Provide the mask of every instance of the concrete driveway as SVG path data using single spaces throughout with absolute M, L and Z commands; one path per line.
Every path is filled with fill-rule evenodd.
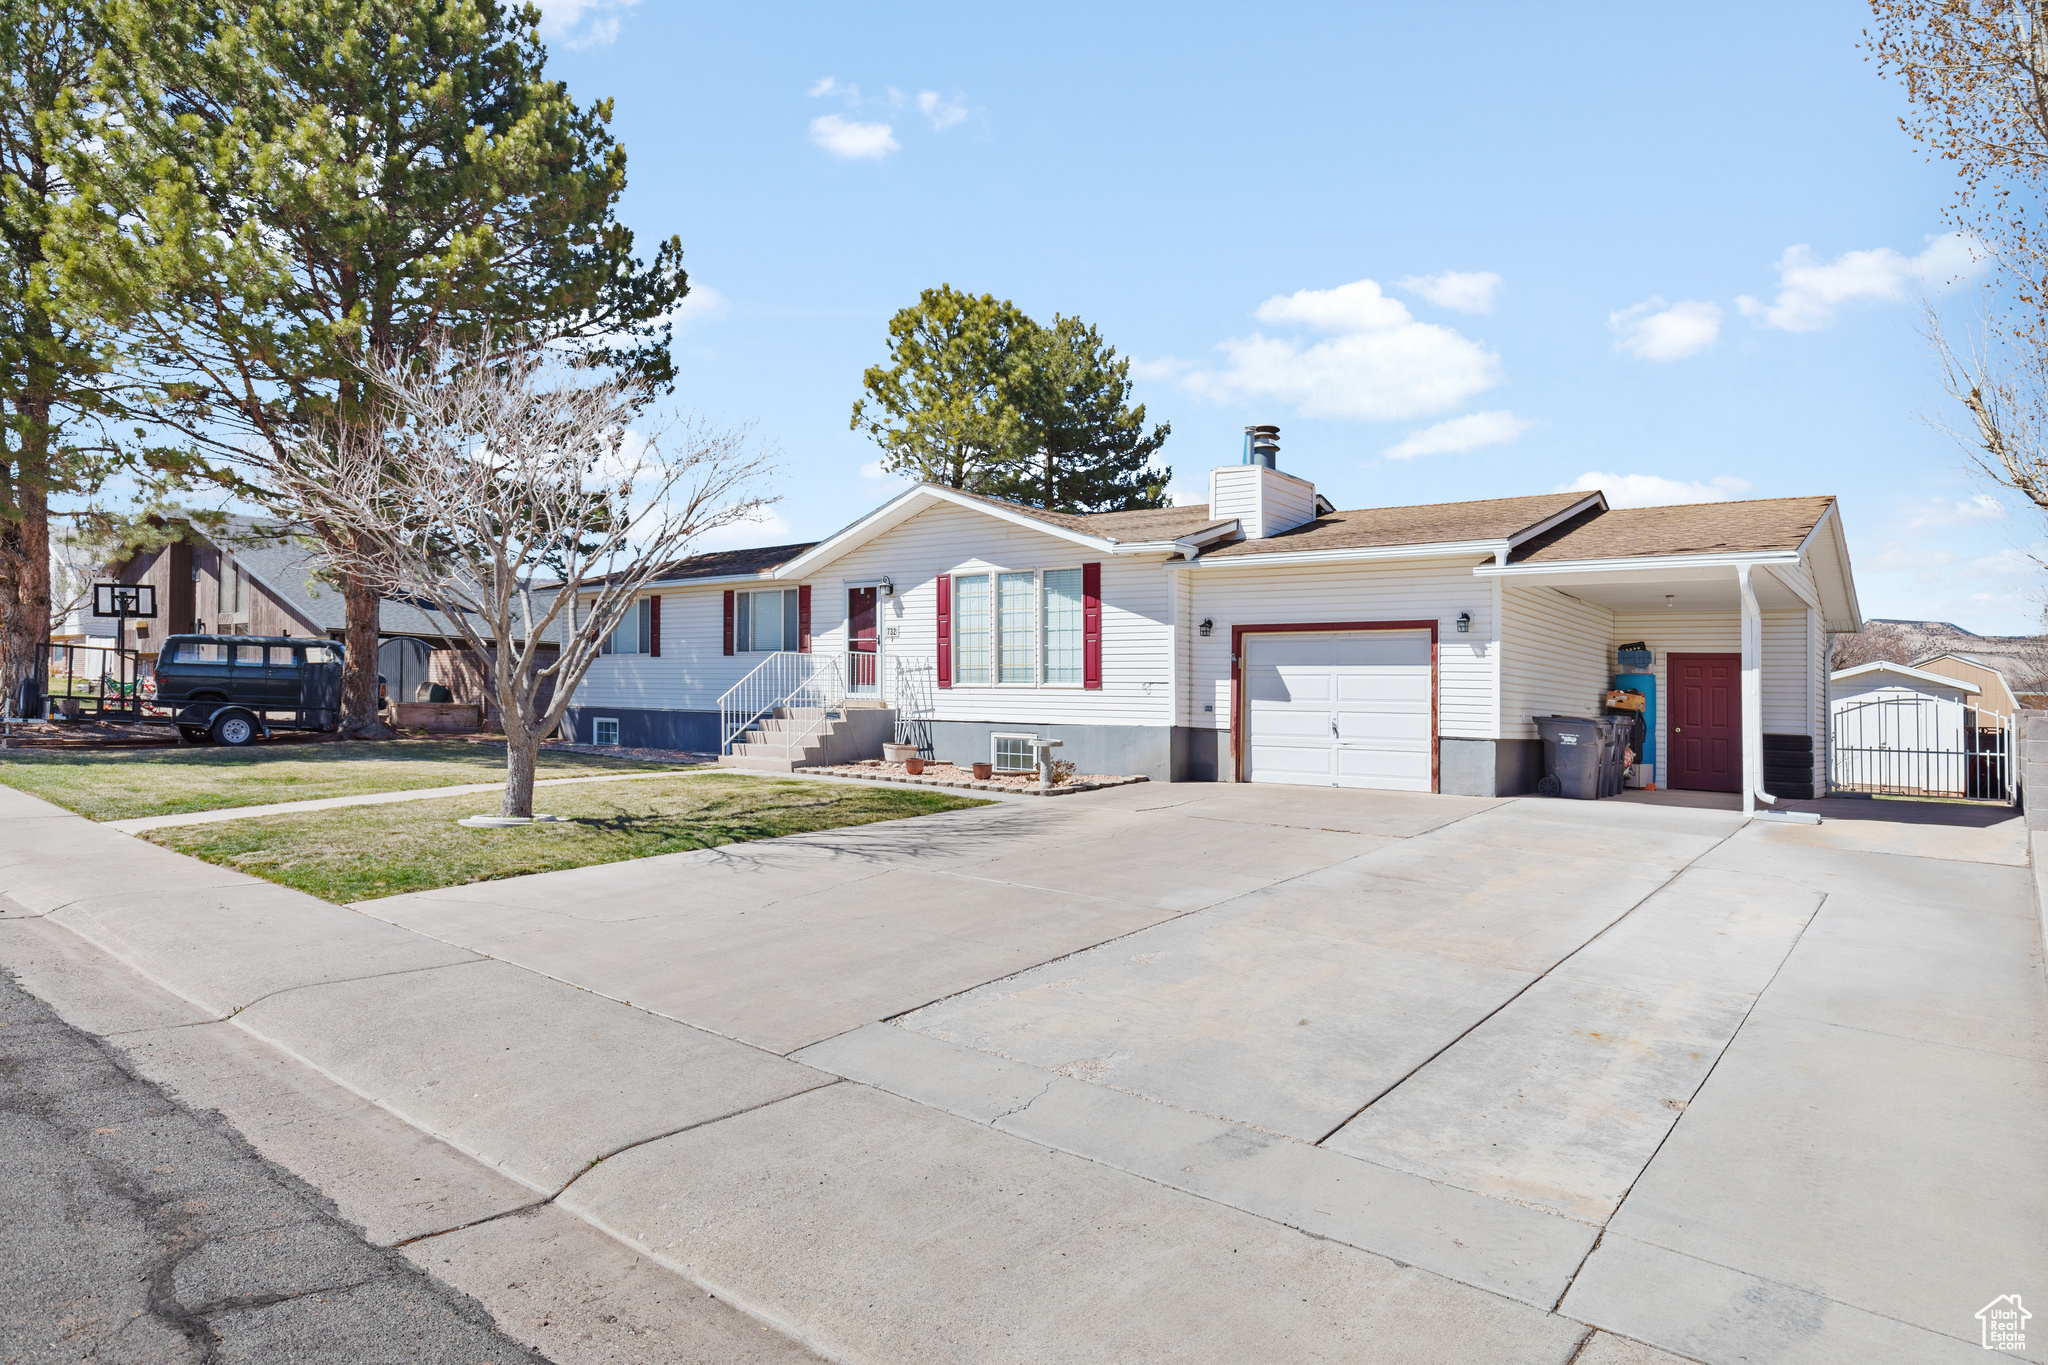
M 0 852 L 0 888 L 223 1018 L 831 1357 L 848 1360 L 1923 1361 L 1979 1359 L 1977 1310 L 2006 1293 L 2048 1302 L 2048 1027 L 2038 910 L 2020 821 L 1971 807 L 1825 801 L 1821 826 L 1745 825 L 1735 812 L 1651 802 L 1572 803 L 1162 783 L 372 901 L 343 912 L 208 868 L 151 911 L 108 893 L 56 903 L 42 862 Z M 130 841 L 122 857 L 170 870 L 196 865 Z M 17 830 L 49 816 L 0 802 Z

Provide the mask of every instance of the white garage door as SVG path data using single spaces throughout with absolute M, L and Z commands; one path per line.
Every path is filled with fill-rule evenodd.
M 1253 782 L 1420 791 L 1432 790 L 1432 671 L 1428 633 L 1377 631 L 1310 635 L 1255 635 L 1248 638 L 1244 674 L 1247 688 L 1248 770 Z

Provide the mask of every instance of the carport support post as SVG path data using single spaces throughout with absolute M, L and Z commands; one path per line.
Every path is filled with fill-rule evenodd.
M 1762 634 L 1760 612 L 1751 581 L 1751 564 L 1744 563 L 1736 566 L 1740 603 L 1740 692 L 1742 809 L 1745 816 L 1754 815 L 1758 799 L 1773 805 L 1776 799 L 1763 792 L 1763 747 L 1761 705 L 1761 656 Z

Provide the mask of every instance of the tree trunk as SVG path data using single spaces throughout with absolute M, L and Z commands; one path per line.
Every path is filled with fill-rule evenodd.
M 51 625 L 50 553 L 48 523 L 48 449 L 50 404 L 45 396 L 22 403 L 21 449 L 9 488 L 0 480 L 0 507 L 11 502 L 13 515 L 0 517 L 0 713 L 12 714 L 19 700 L 21 681 L 34 676 L 40 686 L 38 647 L 48 642 Z
M 528 818 L 533 815 L 533 794 L 539 743 L 539 730 L 508 717 L 506 731 L 507 777 L 501 809 L 502 816 Z
M 378 647 L 380 598 L 355 577 L 345 575 L 343 589 L 345 608 L 345 667 L 343 683 L 342 730 L 349 739 L 388 739 L 395 736 L 391 729 L 379 716 L 377 708 Z

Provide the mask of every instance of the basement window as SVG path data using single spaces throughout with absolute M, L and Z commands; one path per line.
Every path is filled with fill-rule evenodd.
M 999 773 L 1027 773 L 1037 770 L 1032 741 L 1037 738 L 1035 734 L 1009 733 L 996 733 L 991 736 L 993 770 Z
M 592 743 L 597 746 L 618 746 L 620 742 L 619 720 L 615 718 L 594 718 Z

